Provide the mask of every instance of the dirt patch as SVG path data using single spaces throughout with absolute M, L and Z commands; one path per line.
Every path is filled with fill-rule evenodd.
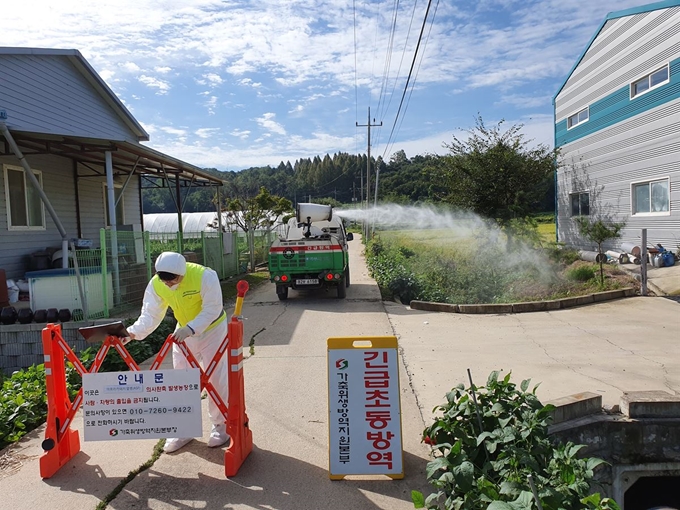
M 10 446 L 0 457 L 0 479 L 10 476 L 15 473 L 18 472 L 25 462 L 31 459 L 31 457 L 22 454 L 14 450 Z
M 586 261 L 578 260 L 561 268 L 555 276 L 555 280 L 548 285 L 541 281 L 529 280 L 516 284 L 513 290 L 517 301 L 536 301 L 557 299 L 569 297 L 575 297 L 599 292 L 624 288 L 634 288 L 636 292 L 640 293 L 640 283 L 634 276 L 615 265 L 605 264 L 603 268 L 604 276 L 604 283 L 600 284 L 600 266 Z M 577 275 L 585 279 L 585 281 L 577 279 Z

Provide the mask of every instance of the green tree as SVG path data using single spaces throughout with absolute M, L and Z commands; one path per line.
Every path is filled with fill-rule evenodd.
M 604 275 L 603 266 L 605 258 L 602 246 L 607 240 L 618 239 L 621 235 L 621 231 L 625 226 L 625 222 L 615 222 L 607 219 L 599 218 L 592 219 L 586 216 L 580 216 L 574 218 L 580 234 L 587 239 L 597 244 L 598 247 L 600 272 L 600 284 L 604 285 Z
M 487 127 L 478 115 L 475 127 L 466 131 L 469 135 L 465 140 L 454 136 L 452 143 L 443 145 L 450 150 L 450 155 L 440 156 L 435 159 L 435 165 L 430 167 L 433 182 L 439 183 L 438 195 L 442 200 L 460 208 L 472 211 L 494 221 L 508 232 L 511 220 L 526 217 L 530 212 L 535 212 L 552 186 L 555 167 L 554 163 L 556 152 L 543 145 L 530 146 L 530 140 L 526 140 L 521 132 L 523 125 L 519 124 L 503 130 L 503 120 L 493 127 Z
M 293 210 L 291 200 L 271 194 L 265 187 L 260 187 L 259 193 L 254 196 L 250 196 L 246 193 L 230 199 L 223 211 L 227 212 L 228 218 L 246 232 L 250 254 L 250 267 L 252 271 L 255 266 L 255 257 L 254 234 L 255 230 L 270 230 L 278 216 Z

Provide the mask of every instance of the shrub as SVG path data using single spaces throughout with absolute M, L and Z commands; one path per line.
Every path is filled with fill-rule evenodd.
M 581 282 L 585 282 L 594 279 L 596 275 L 594 267 L 590 265 L 580 265 L 575 267 L 571 268 L 566 271 L 566 275 L 569 280 Z
M 10 377 L 5 379 L 2 384 L 2 389 L 0 393 L 0 449 L 15 441 L 44 422 L 47 412 L 45 377 L 44 365 L 41 364 L 16 372 Z
M 592 458 L 579 458 L 578 453 L 584 446 L 570 443 L 554 444 L 548 436 L 548 427 L 554 406 L 541 404 L 535 394 L 536 387 L 528 393 L 529 380 L 522 381 L 519 391 L 510 380 L 510 374 L 499 380 L 497 372 L 491 372 L 485 387 L 465 387 L 461 384 L 446 395 L 447 403 L 434 409 L 441 413 L 423 433 L 423 440 L 432 446 L 435 458 L 427 464 L 426 474 L 430 484 L 437 490 L 426 498 L 418 491 L 411 492 L 415 508 L 439 509 L 490 510 L 530 509 L 535 507 L 530 479 L 533 479 L 543 510 L 551 510 L 570 508 L 619 508 L 612 500 L 589 494 L 595 468 L 604 461 Z

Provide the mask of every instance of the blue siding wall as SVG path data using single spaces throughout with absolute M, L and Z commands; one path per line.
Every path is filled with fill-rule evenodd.
M 613 93 L 595 102 L 589 106 L 589 120 L 567 131 L 567 119 L 556 123 L 556 131 L 555 146 L 559 147 L 580 139 L 668 102 L 680 98 L 680 58 L 670 62 L 670 82 L 632 100 L 630 100 L 630 86 L 622 87 Z

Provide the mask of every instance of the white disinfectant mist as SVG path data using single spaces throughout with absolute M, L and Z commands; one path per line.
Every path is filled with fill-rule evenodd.
M 386 204 L 366 209 L 334 209 L 334 214 L 347 220 L 361 222 L 368 226 L 369 231 L 378 233 L 398 230 L 401 237 L 410 237 L 414 240 L 426 238 L 429 245 L 436 244 L 439 238 L 441 246 L 454 246 L 457 251 L 470 250 L 479 254 L 475 259 L 488 266 L 489 271 L 529 274 L 539 282 L 547 284 L 555 278 L 556 268 L 542 252 L 516 238 L 509 242 L 507 235 L 498 228 L 495 223 L 484 219 L 474 213 L 456 211 L 430 206 L 405 206 L 394 204 Z

